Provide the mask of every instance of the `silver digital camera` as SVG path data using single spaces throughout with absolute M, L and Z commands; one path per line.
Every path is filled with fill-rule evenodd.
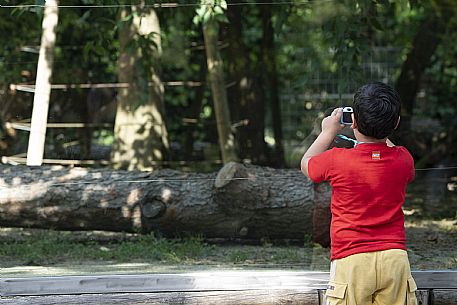
M 340 120 L 341 124 L 347 125 L 351 125 L 352 123 L 352 118 L 353 108 L 348 106 L 344 106 L 346 107 L 342 107 L 342 115 Z

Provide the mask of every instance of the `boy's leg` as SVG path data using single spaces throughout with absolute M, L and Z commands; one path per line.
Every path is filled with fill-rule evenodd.
M 378 268 L 379 276 L 377 290 L 374 294 L 373 299 L 375 305 L 417 305 L 415 293 L 417 289 L 416 285 L 411 275 L 409 262 L 406 251 L 398 249 L 392 249 L 379 252 Z
M 375 252 L 369 252 L 356 254 L 340 259 L 332 261 L 330 273 L 330 280 L 326 291 L 327 305 L 373 305 L 372 295 L 376 289 L 376 256 Z

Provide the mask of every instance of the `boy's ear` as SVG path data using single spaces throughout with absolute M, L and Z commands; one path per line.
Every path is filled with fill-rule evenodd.
M 401 117 L 399 115 L 395 128 L 394 127 L 395 131 L 398 127 L 400 122 Z
M 351 128 L 353 129 L 357 129 L 357 123 L 354 116 L 354 113 L 352 113 L 351 116 L 352 117 L 352 121 Z

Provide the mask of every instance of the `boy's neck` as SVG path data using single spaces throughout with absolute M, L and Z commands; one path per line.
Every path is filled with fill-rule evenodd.
M 371 137 L 366 136 L 362 134 L 356 129 L 354 131 L 355 139 L 360 143 L 386 143 L 387 139 L 387 138 L 382 139 L 378 139 Z

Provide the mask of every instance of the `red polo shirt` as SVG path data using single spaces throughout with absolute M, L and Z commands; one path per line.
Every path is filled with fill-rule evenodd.
M 310 159 L 308 165 L 309 177 L 315 182 L 329 181 L 332 188 L 331 210 L 332 218 L 330 234 L 331 238 L 331 260 L 345 257 L 357 253 L 377 251 L 397 248 L 406 250 L 406 245 L 404 225 L 404 215 L 401 207 L 404 201 L 406 185 L 414 179 L 414 162 L 409 152 L 403 147 L 399 146 L 389 147 L 384 143 L 362 143 L 351 149 L 334 148 L 327 151 Z

